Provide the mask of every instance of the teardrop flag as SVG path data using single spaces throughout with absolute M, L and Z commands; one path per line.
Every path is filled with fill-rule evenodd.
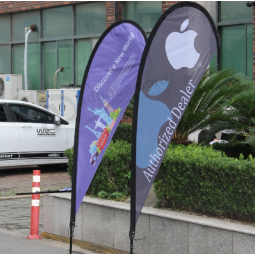
M 135 230 L 135 226 L 147 196 L 156 176 L 162 162 L 164 156 L 181 118 L 199 82 L 202 77 L 219 45 L 219 39 L 217 31 L 213 21 L 208 12 L 201 6 L 193 2 L 181 2 L 169 8 L 159 19 L 150 35 L 143 54 L 139 70 L 135 95 L 135 102 L 133 118 L 132 151 L 131 206 L 130 237 L 134 238 Z
M 98 41 L 92 53 L 86 68 L 81 88 L 77 114 L 75 135 L 74 154 L 73 162 L 72 185 L 71 216 L 70 227 L 73 227 L 75 222 L 75 216 L 87 191 L 95 173 L 118 125 L 134 93 L 136 84 L 137 76 L 142 54 L 146 43 L 146 37 L 144 32 L 135 22 L 122 20 L 111 25 L 102 35 Z

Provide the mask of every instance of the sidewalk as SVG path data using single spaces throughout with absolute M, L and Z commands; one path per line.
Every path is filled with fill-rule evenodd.
M 24 238 L 24 234 L 20 232 L 12 231 L 2 228 L 0 228 L 0 253 L 3 254 L 69 254 L 69 244 L 55 241 L 43 238 L 39 240 L 29 240 Z M 73 245 L 73 254 L 80 254 L 91 253 L 90 251 L 82 249 L 78 247 Z
M 29 240 L 25 238 L 30 234 L 31 199 L 31 196 L 22 197 L 20 198 L 15 197 L 1 198 L 0 201 L 0 254 L 69 254 L 69 244 L 67 243 L 51 240 L 45 238 L 37 240 Z M 72 246 L 73 253 L 86 254 L 92 254 L 95 252 L 81 248 L 75 245 Z M 39 223 L 39 236 L 42 232 L 43 228 L 42 219 L 43 219 L 42 210 L 43 205 L 42 203 L 43 199 L 41 199 Z
M 23 196 L 15 196 L 16 193 L 25 192 L 31 192 L 32 186 L 32 170 L 26 170 L 28 171 L 4 172 L 0 173 L 0 241 L 0 254 L 69 254 L 69 244 L 63 242 L 51 240 L 45 238 L 38 240 L 31 240 L 25 239 L 30 233 L 31 209 L 31 195 Z M 70 187 L 70 179 L 67 172 L 57 171 L 53 172 L 47 171 L 41 171 L 41 190 L 48 190 Z M 89 254 L 104 253 L 112 253 L 99 248 L 89 250 L 89 246 L 83 248 L 73 244 L 73 253 Z M 43 195 L 41 195 L 40 204 L 39 229 L 39 235 L 41 235 L 43 231 Z M 151 193 L 146 201 L 148 207 L 155 203 L 155 195 Z M 129 203 L 129 199 L 125 202 Z
M 7 171 L 1 171 L 0 174 L 0 248 L 0 254 L 69 254 L 69 243 L 66 243 L 45 238 L 37 240 L 30 240 L 25 238 L 30 234 L 31 208 L 31 195 L 25 196 L 15 196 L 16 193 L 25 192 L 31 192 L 32 189 L 33 169 L 11 169 Z M 67 172 L 56 170 L 56 171 L 52 170 L 41 170 L 41 190 L 51 190 L 69 187 L 70 186 L 70 179 Z M 43 198 L 41 194 L 40 205 L 39 228 L 39 235 L 41 235 L 43 231 Z M 81 248 L 78 246 L 73 244 L 72 248 L 73 253 L 86 254 L 91 254 L 95 252 Z

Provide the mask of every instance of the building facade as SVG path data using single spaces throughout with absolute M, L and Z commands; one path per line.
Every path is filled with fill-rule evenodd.
M 57 88 L 72 84 L 77 85 L 81 84 L 88 59 L 98 39 L 105 29 L 118 20 L 125 19 L 134 20 L 143 28 L 148 37 L 159 16 L 177 1 L 132 1 L 122 2 L 108 1 L 104 2 L 82 1 L 37 1 L 33 2 L 21 1 L 0 1 L 0 74 L 24 74 L 24 66 L 25 28 L 35 24 L 36 30 L 28 35 L 27 60 L 28 88 L 33 90 L 50 89 L 54 87 L 54 74 L 60 67 L 64 68 L 63 72 L 59 72 L 56 77 Z M 220 69 L 232 67 L 238 72 L 242 72 L 252 79 L 255 78 L 254 52 L 255 44 L 253 40 L 254 30 L 254 7 L 249 7 L 242 1 L 202 2 L 197 1 L 209 11 L 214 20 L 220 35 L 221 45 L 219 50 L 210 64 L 217 65 Z

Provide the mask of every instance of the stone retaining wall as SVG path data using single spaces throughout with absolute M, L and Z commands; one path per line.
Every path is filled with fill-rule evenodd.
M 136 236 L 134 243 L 134 253 L 157 253 L 161 254 L 165 253 L 237 253 L 255 253 L 255 227 L 226 221 L 168 211 L 144 207 L 137 223 Z M 76 227 L 74 233 L 74 238 L 83 241 L 111 248 L 122 251 L 129 252 L 129 209 L 129 204 L 95 198 L 85 197 L 76 217 Z M 65 237 L 69 237 L 68 231 L 70 219 L 70 194 L 66 193 L 62 194 L 48 194 L 43 196 L 43 232 Z

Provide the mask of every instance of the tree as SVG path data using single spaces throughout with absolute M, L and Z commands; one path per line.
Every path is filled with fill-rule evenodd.
M 230 129 L 237 133 L 241 133 L 243 132 L 252 125 L 251 117 L 255 117 L 255 110 L 254 106 L 255 100 L 255 88 L 253 82 L 243 74 L 235 74 L 234 70 L 228 69 L 217 71 L 216 68 L 208 68 L 198 85 L 182 117 L 176 130 L 175 137 L 176 140 L 183 140 L 187 139 L 188 135 L 196 131 L 206 129 L 211 131 L 207 133 L 207 137 L 206 141 L 209 142 L 211 137 L 218 132 L 223 130 Z M 132 99 L 125 113 L 127 116 L 132 117 L 134 103 Z
M 249 78 L 242 74 L 234 74 L 234 71 L 230 69 L 225 69 L 218 72 L 212 69 L 208 69 L 204 75 L 192 97 L 190 102 L 185 111 L 176 131 L 178 137 L 184 137 L 193 132 L 203 129 L 209 129 L 207 140 L 208 143 L 211 137 L 218 132 L 226 129 L 230 129 L 234 132 L 242 132 L 250 126 L 251 122 L 251 116 L 255 116 L 253 108 L 255 97 L 255 90 L 253 82 Z

